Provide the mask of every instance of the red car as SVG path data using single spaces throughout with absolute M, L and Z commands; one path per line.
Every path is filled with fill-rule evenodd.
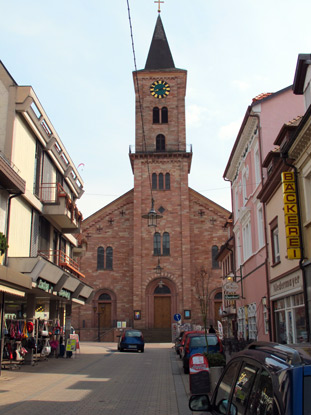
M 186 331 L 184 332 L 181 340 L 180 343 L 178 350 L 179 357 L 182 358 L 183 351 L 186 340 L 188 335 L 194 333 L 199 333 L 204 334 L 204 331 L 201 331 L 194 330 L 190 331 Z

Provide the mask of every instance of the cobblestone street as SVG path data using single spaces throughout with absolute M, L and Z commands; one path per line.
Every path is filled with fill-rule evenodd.
M 115 343 L 81 343 L 81 352 L 75 355 L 70 359 L 51 359 L 39 362 L 34 366 L 23 366 L 19 369 L 2 371 L 0 379 L 0 414 L 5 415 L 39 415 L 71 414 L 84 415 L 88 414 L 131 415 L 152 414 L 171 415 L 184 415 L 191 414 L 188 408 L 188 376 L 183 374 L 181 364 L 171 344 L 146 344 L 145 353 L 127 352 L 119 353 Z

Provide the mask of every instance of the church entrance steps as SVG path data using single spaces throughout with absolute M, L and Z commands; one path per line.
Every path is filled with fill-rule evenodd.
M 170 342 L 172 341 L 171 332 L 171 328 L 154 328 L 152 329 L 144 329 L 140 330 L 143 332 L 145 342 L 148 343 L 165 343 Z

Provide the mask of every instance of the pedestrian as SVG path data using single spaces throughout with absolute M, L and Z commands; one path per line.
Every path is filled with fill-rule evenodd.
M 214 329 L 213 325 L 210 325 L 209 332 L 210 333 L 216 333 L 215 329 Z

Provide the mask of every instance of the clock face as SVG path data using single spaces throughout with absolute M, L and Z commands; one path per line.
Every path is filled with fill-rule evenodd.
M 157 98 L 161 99 L 167 97 L 170 92 L 170 87 L 168 83 L 166 81 L 162 80 L 157 80 L 152 83 L 150 87 L 150 91 L 151 95 Z

